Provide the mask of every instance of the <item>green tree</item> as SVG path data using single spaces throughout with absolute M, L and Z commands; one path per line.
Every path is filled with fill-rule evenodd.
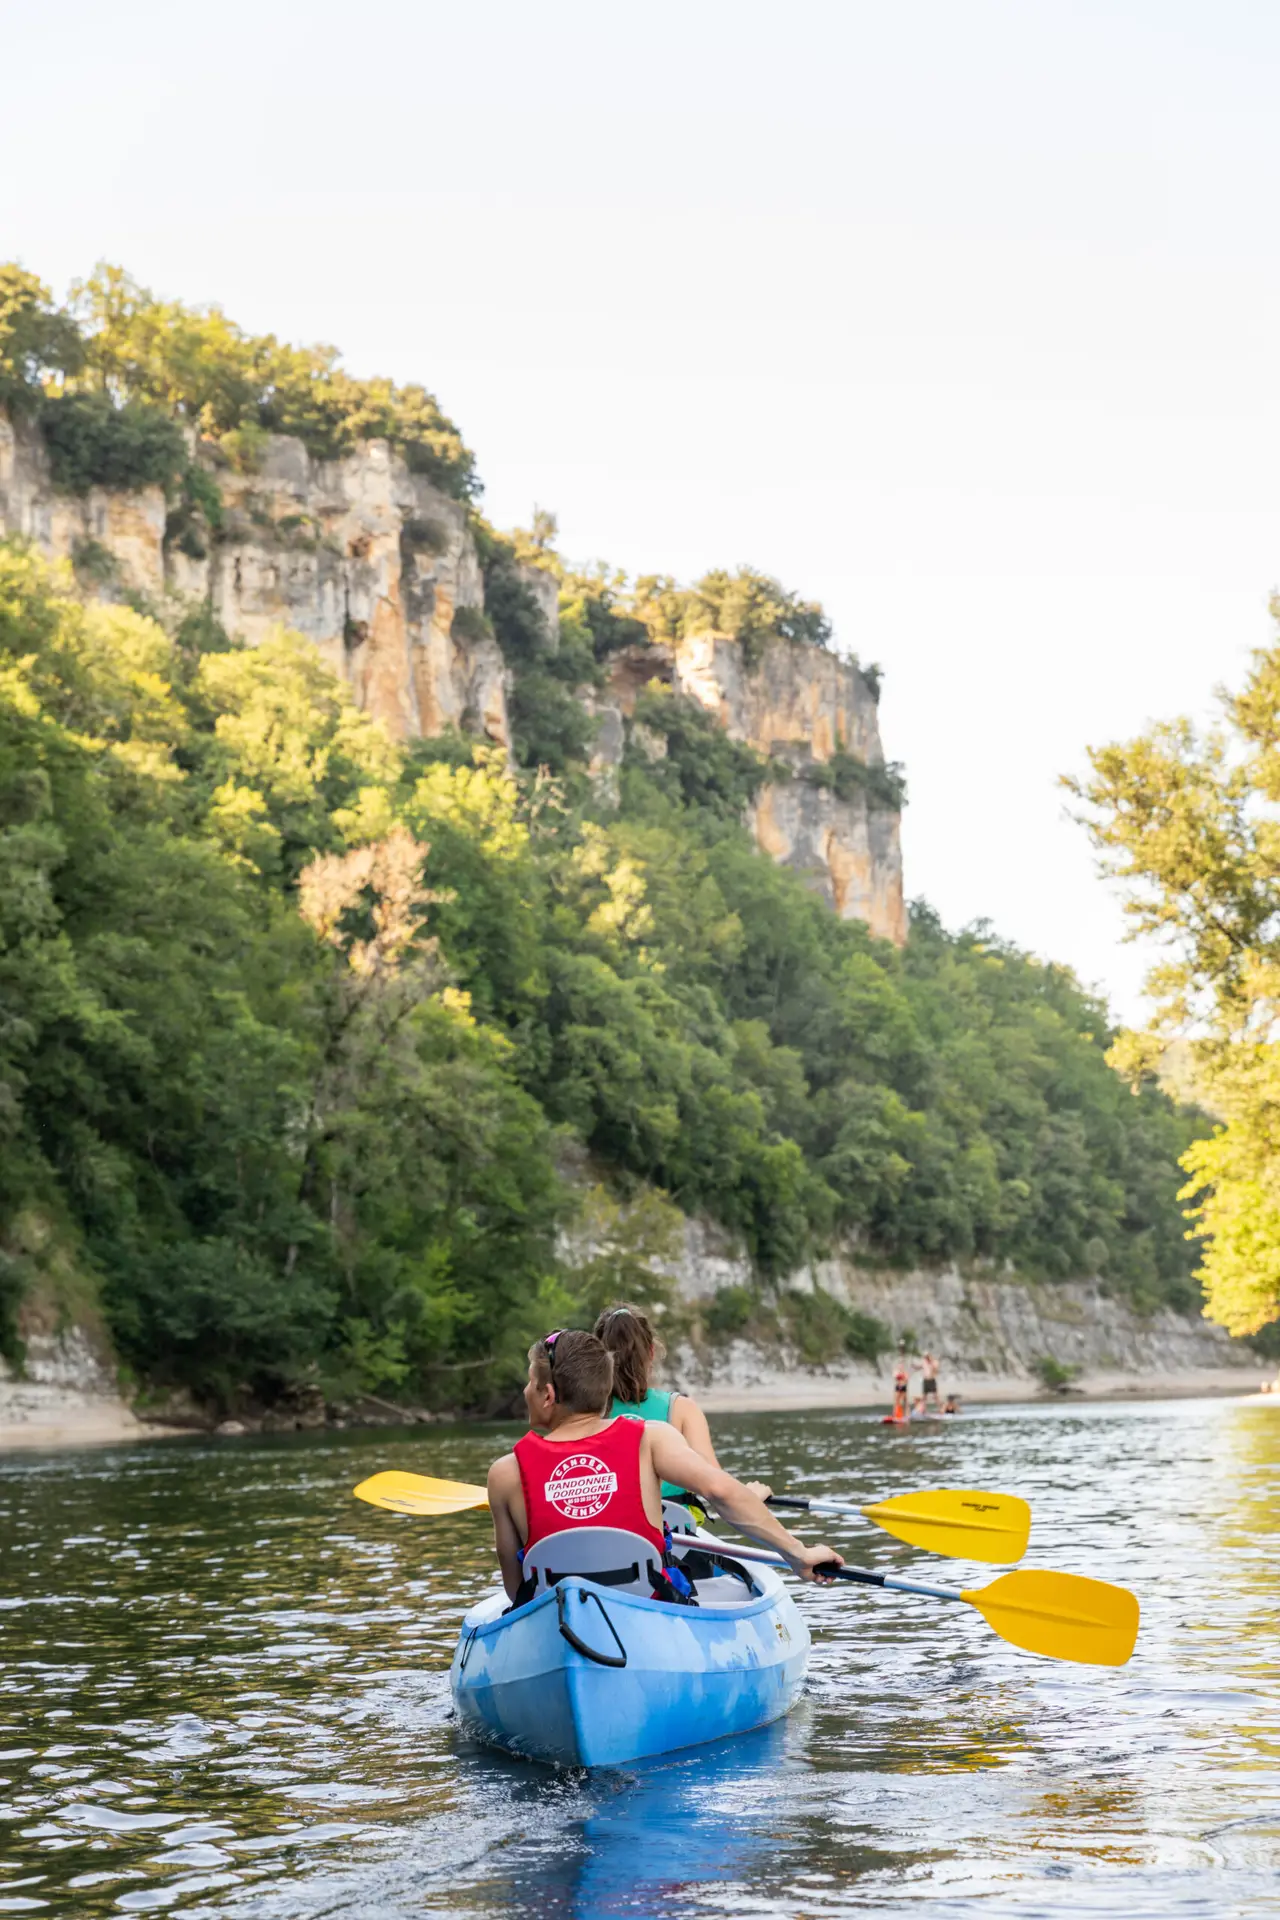
M 1089 780 L 1069 783 L 1087 807 L 1083 817 L 1107 873 L 1121 881 L 1134 934 L 1159 938 L 1170 954 L 1148 977 L 1156 1011 L 1148 1034 L 1124 1036 L 1113 1056 L 1138 1086 L 1149 1085 L 1170 1037 L 1191 1036 L 1197 1085 L 1223 1124 L 1183 1152 L 1193 1227 L 1204 1243 L 1201 1271 L 1208 1316 L 1238 1334 L 1252 1334 L 1280 1316 L 1280 1169 L 1276 1125 L 1280 1087 L 1280 831 L 1272 812 L 1280 790 L 1280 645 L 1257 651 L 1243 690 L 1224 699 L 1224 724 L 1204 735 L 1185 720 L 1162 725 L 1144 737 L 1094 750 Z
M 51 292 L 38 278 L 15 263 L 0 263 L 0 405 L 17 414 L 37 412 L 45 380 L 76 373 L 83 362 L 83 345 L 74 323 L 53 305 Z

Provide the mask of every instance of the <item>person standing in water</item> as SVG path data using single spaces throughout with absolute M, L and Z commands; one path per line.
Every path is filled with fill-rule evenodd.
M 939 1400 L 937 1380 L 937 1361 L 931 1353 L 926 1351 L 922 1361 L 922 1408 L 925 1413 L 937 1414 L 939 1410 Z
M 670 1424 L 692 1450 L 714 1467 L 720 1467 L 706 1417 L 691 1396 L 678 1390 L 661 1390 L 652 1385 L 653 1371 L 666 1353 L 648 1317 L 636 1307 L 624 1302 L 601 1313 L 592 1330 L 614 1357 L 614 1388 L 608 1415 Z M 762 1500 L 770 1498 L 771 1488 L 762 1482 L 749 1482 L 749 1490 Z M 677 1489 L 664 1487 L 664 1493 L 673 1494 Z
M 894 1371 L 894 1393 L 893 1420 L 906 1421 L 909 1417 L 909 1364 L 905 1341 L 899 1341 Z

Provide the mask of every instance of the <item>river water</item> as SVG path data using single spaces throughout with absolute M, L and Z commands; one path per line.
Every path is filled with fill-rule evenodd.
M 1016 1653 L 969 1610 L 846 1588 L 801 1594 L 816 1644 L 805 1698 L 786 1722 L 760 1733 L 605 1775 L 562 1775 L 494 1757 L 462 1741 L 451 1722 L 447 1670 L 459 1613 L 493 1578 L 485 1515 L 416 1523 L 354 1503 L 350 1486 L 383 1465 L 475 1481 L 515 1432 L 494 1427 L 162 1443 L 76 1454 L 10 1455 L 0 1463 L 0 1912 L 84 1916 L 160 1911 L 277 1920 L 416 1914 L 590 1920 L 597 1916 L 810 1916 L 946 1908 L 951 1915 L 1230 1915 L 1280 1912 L 1280 1404 L 1186 1402 L 980 1411 L 937 1433 L 893 1433 L 858 1413 L 723 1417 L 716 1424 L 726 1465 L 784 1488 L 867 1498 L 933 1485 L 983 1486 L 1025 1493 L 1035 1514 L 1029 1563 L 1094 1574 L 1134 1586 L 1144 1609 L 1137 1654 L 1120 1672 L 1065 1666 Z M 832 1527 L 827 1537 L 864 1564 L 979 1585 L 995 1572 L 929 1559 L 866 1529 Z

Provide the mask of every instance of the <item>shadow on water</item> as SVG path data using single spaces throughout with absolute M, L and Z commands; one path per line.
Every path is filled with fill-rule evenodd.
M 992 1410 L 936 1435 L 887 1434 L 861 1415 L 728 1417 L 716 1425 L 727 1465 L 777 1485 L 868 1498 L 930 1484 L 996 1485 L 1026 1493 L 1036 1513 L 1030 1561 L 1122 1581 L 1141 1593 L 1144 1625 L 1134 1662 L 1116 1674 L 1020 1657 L 967 1611 L 843 1589 L 800 1594 L 815 1644 L 806 1698 L 788 1721 L 757 1734 L 613 1773 L 560 1775 L 482 1752 L 459 1739 L 450 1717 L 446 1671 L 460 1613 L 494 1578 L 484 1516 L 464 1515 L 426 1525 L 360 1508 L 349 1488 L 378 1464 L 476 1480 L 511 1432 L 474 1428 L 171 1445 L 0 1461 L 0 1913 L 90 1916 L 154 1911 L 260 1920 L 418 1914 L 609 1920 L 609 1916 L 819 1915 L 945 1906 L 949 1915 L 1248 1914 L 1280 1910 L 1279 1406 L 1188 1403 Z M 864 1528 L 832 1526 L 830 1540 L 863 1565 L 947 1577 L 940 1565 Z M 957 1584 L 981 1583 L 992 1571 L 955 1565 Z

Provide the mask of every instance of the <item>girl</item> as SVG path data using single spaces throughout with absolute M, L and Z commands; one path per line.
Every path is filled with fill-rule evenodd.
M 705 1415 L 690 1396 L 675 1390 L 658 1390 L 651 1385 L 653 1370 L 665 1352 L 648 1317 L 638 1309 L 625 1303 L 601 1313 L 592 1331 L 612 1353 L 614 1365 L 614 1392 L 609 1415 L 670 1423 L 692 1449 L 713 1466 L 719 1466 Z M 750 1490 L 766 1501 L 772 1490 L 761 1482 L 751 1482 Z

